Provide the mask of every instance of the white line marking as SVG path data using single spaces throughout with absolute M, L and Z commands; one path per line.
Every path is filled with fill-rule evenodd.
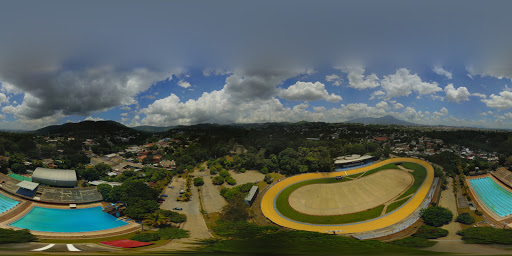
M 71 244 L 67 244 L 67 249 L 70 251 L 81 251 L 81 250 L 73 246 L 75 245 Z
M 55 244 L 50 244 L 48 245 L 37 249 L 31 250 L 34 251 L 42 251 L 47 250 L 53 247 Z

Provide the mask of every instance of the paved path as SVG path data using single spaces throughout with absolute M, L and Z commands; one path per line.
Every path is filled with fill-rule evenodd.
M 420 164 L 427 168 L 427 176 L 423 184 L 418 190 L 408 203 L 392 213 L 382 217 L 362 223 L 339 225 L 315 225 L 300 223 L 282 217 L 274 207 L 274 199 L 283 189 L 294 183 L 306 180 L 322 178 L 333 178 L 340 174 L 335 172 L 329 173 L 311 173 L 298 175 L 290 177 L 272 186 L 265 194 L 262 200 L 262 211 L 264 215 L 278 225 L 298 230 L 314 231 L 319 232 L 325 232 L 331 230 L 343 230 L 343 233 L 357 233 L 371 231 L 391 226 L 403 220 L 418 208 L 426 197 L 434 179 L 434 171 L 432 166 L 427 162 L 419 159 L 407 158 L 392 158 L 372 165 L 347 171 L 348 175 L 364 172 L 387 164 L 401 162 L 410 162 Z
M 181 189 L 185 187 L 185 181 L 180 178 L 172 182 L 171 186 L 174 186 L 174 189 L 166 188 L 166 192 L 169 197 L 161 206 L 162 209 L 171 210 L 175 207 L 183 208 L 182 213 L 187 214 L 187 221 L 182 228 L 190 231 L 190 237 L 185 239 L 180 239 L 174 240 L 164 246 L 147 249 L 154 251 L 160 251 L 169 250 L 173 251 L 178 250 L 185 250 L 195 246 L 194 243 L 202 239 L 211 238 L 212 236 L 209 232 L 204 220 L 202 213 L 200 211 L 200 203 L 197 190 L 193 186 L 192 195 L 192 200 L 188 202 L 177 202 L 176 199 Z
M 457 203 L 456 198 L 453 192 L 452 178 L 449 178 L 448 182 L 447 189 L 441 192 L 441 197 L 439 203 L 440 206 L 447 208 L 454 214 L 454 220 L 458 214 L 457 209 Z M 456 235 L 457 232 L 461 230 L 460 224 L 454 221 L 446 225 L 441 228 L 447 229 L 449 232 L 448 236 L 438 239 L 441 240 L 460 240 L 460 236 Z

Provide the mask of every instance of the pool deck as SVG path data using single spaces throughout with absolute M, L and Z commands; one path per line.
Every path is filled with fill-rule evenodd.
M 107 237 L 129 233 L 136 231 L 141 229 L 141 225 L 136 223 L 132 220 L 127 221 L 123 220 L 129 224 L 124 226 L 106 230 L 87 232 L 74 232 L 70 233 L 64 232 L 53 232 L 31 231 L 31 233 L 41 238 L 64 239 L 79 239 Z M 21 201 L 22 202 L 12 209 L 5 213 L 13 212 L 16 214 L 7 218 L 1 218 L 4 214 L 0 215 L 0 228 L 6 228 L 11 229 L 20 230 L 22 229 L 8 225 L 21 218 L 37 206 L 45 208 L 64 209 L 70 209 L 68 205 L 51 205 L 27 201 L 16 198 L 15 200 Z M 93 204 L 81 205 L 77 205 L 77 209 L 89 208 L 103 206 L 108 203 L 91 203 Z M 23 210 L 21 207 L 25 206 Z M 5 195 L 5 193 L 0 192 L 1 193 Z M 9 197 L 14 199 L 12 196 Z M 22 211 L 18 210 L 22 209 Z
M 495 212 L 488 208 L 486 204 L 481 199 L 478 195 L 469 181 L 469 180 L 489 177 L 500 186 L 505 189 L 509 192 L 512 193 L 512 189 L 508 187 L 503 185 L 503 183 L 490 174 L 483 174 L 485 175 L 471 176 L 466 176 L 466 183 L 469 187 L 470 195 L 474 200 L 479 208 L 484 210 L 484 212 L 487 216 L 484 217 L 490 217 L 492 220 L 494 225 L 495 224 L 500 223 L 504 221 L 508 223 L 512 222 L 512 215 L 508 215 L 503 217 L 501 217 L 495 213 Z M 507 226 L 512 227 L 512 223 Z

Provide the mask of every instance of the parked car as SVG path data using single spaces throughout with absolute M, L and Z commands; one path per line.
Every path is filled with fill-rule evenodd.
M 168 197 L 168 195 L 164 194 L 162 194 L 161 197 Z
M 183 209 L 178 207 L 174 207 L 176 208 L 173 208 L 173 210 L 182 211 Z
M 167 187 L 173 189 L 175 187 L 173 186 L 169 186 Z

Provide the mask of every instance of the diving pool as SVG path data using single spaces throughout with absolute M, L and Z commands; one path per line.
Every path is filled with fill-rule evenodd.
M 512 214 L 512 193 L 502 187 L 489 177 L 474 179 L 469 180 L 471 185 L 478 196 L 489 209 L 499 216 L 502 217 Z
M 105 230 L 120 227 L 128 224 L 127 222 L 120 220 L 113 216 L 102 211 L 102 207 L 97 207 L 78 209 L 58 209 L 39 207 L 36 206 L 24 216 L 18 220 L 10 224 L 11 226 L 30 230 L 48 232 L 87 232 Z

